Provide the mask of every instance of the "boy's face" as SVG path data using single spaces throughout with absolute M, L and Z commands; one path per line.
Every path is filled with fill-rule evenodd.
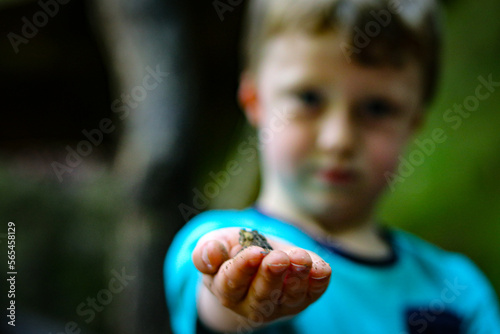
M 340 37 L 332 32 L 316 37 L 290 33 L 280 35 L 268 43 L 254 79 L 244 79 L 241 88 L 246 96 L 254 94 L 256 99 L 246 107 L 246 111 L 250 120 L 259 130 L 262 147 L 263 191 L 272 195 L 274 201 L 311 217 L 321 218 L 332 217 L 345 222 L 359 222 L 368 218 L 378 197 L 387 184 L 386 173 L 396 170 L 399 156 L 408 140 L 420 122 L 422 111 L 422 86 L 418 63 L 412 60 L 402 67 L 364 67 L 348 59 L 342 51 Z

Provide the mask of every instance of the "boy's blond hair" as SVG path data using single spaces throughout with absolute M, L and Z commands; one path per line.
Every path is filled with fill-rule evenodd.
M 434 95 L 437 79 L 441 41 L 440 34 L 438 6 L 434 0 L 250 0 L 245 24 L 245 41 L 243 51 L 244 66 L 247 71 L 256 72 L 266 43 L 279 34 L 290 31 L 302 32 L 313 35 L 334 31 L 345 36 L 345 42 L 339 46 L 349 62 L 353 61 L 364 66 L 403 66 L 410 57 L 421 63 L 424 76 L 424 94 L 423 99 L 427 104 Z

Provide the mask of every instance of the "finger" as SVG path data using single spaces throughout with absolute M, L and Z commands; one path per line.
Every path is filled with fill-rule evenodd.
M 307 298 L 311 303 L 315 301 L 325 292 L 328 287 L 330 281 L 331 273 L 331 269 L 328 263 L 321 259 L 313 262 L 313 263 L 309 278 L 309 285 L 307 294 Z
M 254 312 L 258 312 L 268 318 L 273 312 L 281 297 L 284 283 L 287 271 L 290 265 L 290 261 L 288 255 L 282 251 L 276 250 L 270 252 L 263 260 L 257 273 L 249 289 L 246 300 L 248 310 Z
M 312 265 L 312 259 L 308 252 L 302 249 L 296 248 L 292 248 L 288 253 L 291 265 L 290 265 L 286 279 L 282 297 L 281 304 L 288 307 L 295 307 L 304 301 L 307 295 L 309 284 L 309 275 Z
M 245 249 L 235 257 L 223 263 L 218 272 L 214 277 L 212 287 L 212 291 L 219 299 L 224 306 L 230 307 L 235 305 L 243 300 L 254 277 L 258 270 L 262 260 L 265 255 L 264 250 L 260 247 L 252 246 Z
M 205 274 L 215 274 L 219 269 L 220 265 L 229 259 L 227 247 L 227 243 L 216 240 L 209 240 L 199 245 L 196 246 L 193 252 L 192 259 L 195 266 L 199 271 Z

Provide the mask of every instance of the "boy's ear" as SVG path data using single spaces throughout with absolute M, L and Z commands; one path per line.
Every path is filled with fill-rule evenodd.
M 255 78 L 251 74 L 247 73 L 243 73 L 240 79 L 240 83 L 238 91 L 238 99 L 241 106 L 242 107 L 249 122 L 252 126 L 257 127 L 260 122 L 260 113 L 258 105 L 257 86 Z

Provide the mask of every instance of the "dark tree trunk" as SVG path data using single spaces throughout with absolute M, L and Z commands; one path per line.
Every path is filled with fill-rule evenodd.
M 124 107 L 129 99 L 130 113 L 125 117 L 121 147 L 118 152 L 115 169 L 125 181 L 132 202 L 117 230 L 116 244 L 108 266 L 115 268 L 127 267 L 129 272 L 136 277 L 127 290 L 119 296 L 109 324 L 109 331 L 122 334 L 141 333 L 168 333 L 166 304 L 164 294 L 162 266 L 165 254 L 172 237 L 189 217 L 183 216 L 178 207 L 182 203 L 193 208 L 193 187 L 197 180 L 205 178 L 209 170 L 220 170 L 224 156 L 234 145 L 230 139 L 236 139 L 242 124 L 242 118 L 236 107 L 236 85 L 238 73 L 237 45 L 241 6 L 227 13 L 227 20 L 221 21 L 211 2 L 193 3 L 177 0 L 95 0 L 99 28 L 115 79 L 116 107 Z M 168 72 L 157 88 L 147 91 L 147 96 L 139 101 L 133 100 L 133 95 L 138 93 L 146 75 L 157 68 L 162 72 Z M 116 113 L 117 118 L 125 116 L 123 108 Z
M 184 9 L 186 3 L 182 1 L 138 0 L 101 0 L 96 3 L 99 22 L 115 80 L 117 118 L 124 120 L 122 143 L 118 152 L 115 169 L 125 181 L 131 200 L 131 205 L 117 229 L 117 243 L 115 252 L 111 256 L 109 265 L 117 268 L 126 267 L 126 272 L 136 277 L 128 288 L 119 296 L 109 323 L 109 332 L 124 334 L 131 333 L 168 333 L 168 315 L 164 296 L 162 268 L 164 256 L 171 238 L 184 222 L 177 208 L 177 203 L 188 200 L 193 151 L 193 137 L 187 136 L 196 119 L 199 97 L 199 85 L 196 76 L 196 60 L 188 42 L 193 40 L 188 27 L 189 20 Z M 150 72 L 156 72 L 156 78 Z

